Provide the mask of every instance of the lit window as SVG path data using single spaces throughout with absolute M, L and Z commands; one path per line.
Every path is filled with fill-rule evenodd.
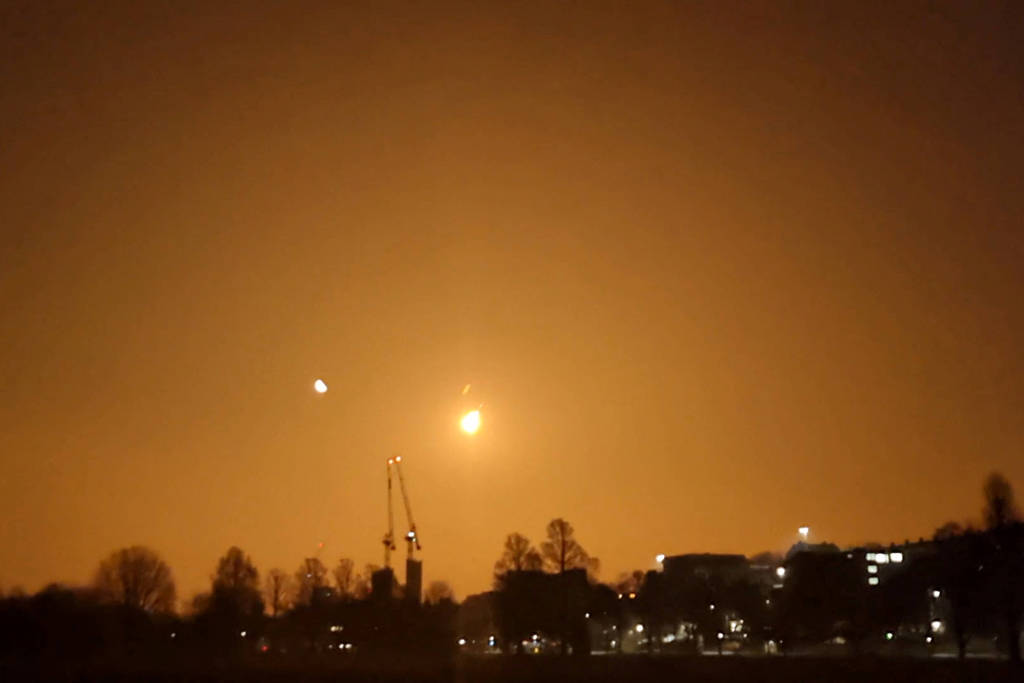
M 868 584 L 872 586 L 875 586 L 879 584 L 879 580 L 877 576 L 872 576 L 868 578 Z
M 894 552 L 889 554 L 890 560 L 894 563 L 902 563 L 903 559 L 903 552 Z
M 889 562 L 890 558 L 888 554 L 884 553 L 876 553 L 874 559 L 877 564 L 885 564 Z
M 878 569 L 877 565 L 872 564 L 867 566 L 867 572 L 870 574 L 877 574 L 878 570 Z

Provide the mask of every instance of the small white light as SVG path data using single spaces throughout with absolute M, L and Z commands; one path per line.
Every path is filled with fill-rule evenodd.
M 933 620 L 929 623 L 933 631 L 938 631 L 942 628 L 942 624 L 941 620 Z
M 322 394 L 328 392 L 328 387 L 326 383 L 321 379 L 316 379 L 314 383 L 314 388 L 316 392 Z
M 933 599 L 938 599 L 941 595 L 941 591 L 936 589 L 932 591 L 932 595 Z
M 710 611 L 714 611 L 715 609 L 715 603 L 714 605 L 713 603 L 709 605 L 709 609 Z
M 240 636 L 244 638 L 245 636 L 246 638 L 247 633 L 244 629 L 240 632 Z
M 591 615 L 589 614 L 591 613 L 587 612 L 585 614 L 585 618 L 588 619 L 589 619 Z
M 926 643 L 931 644 L 933 640 L 932 636 L 927 636 L 925 640 L 926 640 Z
M 717 633 L 717 637 L 719 640 L 723 640 L 724 638 L 724 633 L 720 631 L 718 632 Z
M 809 527 L 805 526 L 798 527 L 798 532 L 802 539 L 806 541 L 808 537 L 809 533 Z
M 780 566 L 776 568 L 776 572 L 777 577 L 782 578 L 784 578 L 786 573 L 786 568 L 782 566 Z
M 867 566 L 867 573 L 872 574 L 877 574 L 878 570 L 878 569 L 877 565 L 872 564 Z
M 874 557 L 874 561 L 878 564 L 884 564 L 888 563 L 890 558 L 888 554 L 884 553 L 876 553 Z
M 868 578 L 868 584 L 872 586 L 875 586 L 879 584 L 879 580 L 877 576 L 872 576 Z
M 538 641 L 538 634 L 534 633 L 533 635 L 532 633 L 532 641 L 534 642 Z
M 172 639 L 176 638 L 176 632 L 172 632 L 170 635 L 170 636 Z
M 893 640 L 895 634 L 891 631 L 886 631 L 885 636 L 886 640 Z
M 641 624 L 637 624 L 635 627 L 635 631 L 638 633 L 643 633 L 645 627 Z
M 666 554 L 657 554 L 655 558 L 657 563 L 661 564 L 664 560 L 666 556 L 664 555 Z
M 891 562 L 896 563 L 903 563 L 903 552 L 894 552 L 889 555 Z
M 467 641 L 466 640 L 465 638 L 459 638 L 458 641 L 458 645 L 463 646 L 465 645 Z

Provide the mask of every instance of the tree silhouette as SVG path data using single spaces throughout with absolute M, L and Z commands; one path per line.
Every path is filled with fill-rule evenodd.
M 505 540 L 502 555 L 495 564 L 494 569 L 495 576 L 497 577 L 509 571 L 538 570 L 542 567 L 542 560 L 540 554 L 531 544 L 528 538 L 518 533 L 510 533 Z
M 306 558 L 296 572 L 295 577 L 297 586 L 295 602 L 299 604 L 310 604 L 314 601 L 326 582 L 327 570 L 319 558 Z
M 453 590 L 447 582 L 441 581 L 432 581 L 428 586 L 424 595 L 424 603 L 434 605 L 441 603 L 443 600 L 452 601 L 454 596 Z
M 255 615 L 263 612 L 258 571 L 248 555 L 238 547 L 231 547 L 219 561 L 216 571 L 212 579 L 212 600 L 217 607 L 223 610 L 245 615 Z
M 988 529 L 1000 529 L 1020 520 L 1020 513 L 1015 503 L 1012 487 L 1003 475 L 997 472 L 992 472 L 984 484 L 983 492 L 985 500 L 985 506 L 983 512 L 984 521 Z
M 1012 486 L 999 472 L 993 472 L 987 479 L 983 488 L 985 502 L 983 514 L 987 528 L 988 549 L 987 560 L 983 565 L 987 588 L 990 596 L 988 601 L 993 612 L 998 614 L 1003 623 L 1010 661 L 1021 661 L 1020 641 L 1021 622 L 1024 617 L 1024 525 L 1020 521 L 1020 514 L 1015 503 Z
M 341 558 L 338 563 L 332 571 L 336 589 L 339 599 L 349 599 L 356 596 L 359 578 L 356 572 L 354 563 L 351 559 L 345 558 Z
M 170 569 L 154 550 L 141 546 L 132 546 L 114 552 L 100 563 L 93 583 L 101 597 L 110 602 L 151 612 L 172 612 L 174 607 L 176 592 Z
M 555 573 L 564 573 L 567 569 L 580 568 L 589 570 L 596 565 L 596 558 L 592 559 L 574 537 L 574 529 L 570 523 L 563 519 L 557 518 L 548 523 L 546 531 L 548 540 L 541 545 L 541 553 L 544 566 L 548 571 Z
M 270 570 L 266 576 L 264 588 L 265 601 L 271 612 L 271 616 L 276 617 L 289 607 L 293 587 L 292 578 L 284 571 L 276 568 Z

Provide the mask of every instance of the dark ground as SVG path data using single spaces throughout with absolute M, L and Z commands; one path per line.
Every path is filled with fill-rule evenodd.
M 975 660 L 869 659 L 655 657 L 633 656 L 572 658 L 542 657 L 463 657 L 453 661 L 372 660 L 351 659 L 343 665 L 335 663 L 305 664 L 279 661 L 249 665 L 176 665 L 157 668 L 143 666 L 110 668 L 100 664 L 85 670 L 71 671 L 58 666 L 23 668 L 0 667 L 0 681 L 38 681 L 134 683 L 141 681 L 172 683 L 225 681 L 229 683 L 278 683 L 343 681 L 480 682 L 509 683 L 524 681 L 588 681 L 787 682 L 803 681 L 872 683 L 924 681 L 935 682 L 1024 682 L 1024 668 L 1014 668 L 1005 662 Z

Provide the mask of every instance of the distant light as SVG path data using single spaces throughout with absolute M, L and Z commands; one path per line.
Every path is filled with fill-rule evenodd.
M 933 599 L 938 599 L 941 595 L 941 591 L 936 589 L 932 591 L 932 595 Z
M 889 641 L 893 640 L 895 634 L 891 631 L 886 631 L 885 634 L 885 639 Z
M 870 574 L 877 574 L 878 570 L 878 569 L 877 565 L 872 564 L 867 566 L 867 572 Z
M 808 537 L 809 533 L 809 526 L 802 526 L 798 528 L 798 532 L 804 541 L 806 541 Z
M 877 564 L 885 564 L 889 562 L 890 558 L 889 554 L 883 553 L 875 553 L 874 559 Z
M 719 640 L 723 640 L 724 638 L 724 633 L 720 631 L 717 632 L 717 637 Z
M 942 628 L 942 624 L 941 620 L 931 620 L 930 625 L 933 631 L 938 631 Z
M 267 644 L 263 644 L 260 648 L 262 652 L 266 652 L 269 650 L 269 646 Z
M 538 641 L 539 636 L 537 636 L 539 635 L 535 633 L 533 634 L 532 635 L 532 641 L 534 642 Z
M 469 434 L 475 434 L 481 426 L 480 410 L 472 410 L 467 413 L 461 418 L 460 425 L 463 431 Z
M 170 636 L 172 639 L 176 638 L 176 632 L 172 632 L 170 635 Z
M 467 643 L 465 642 L 467 642 L 465 638 L 459 638 L 457 642 L 458 642 L 458 645 L 463 646 Z
M 623 594 L 619 592 L 617 598 L 621 600 L 623 598 Z
M 776 570 L 776 574 L 780 579 L 785 577 L 786 572 L 786 568 L 782 566 L 778 566 Z
M 645 627 L 641 624 L 636 624 L 635 629 L 636 633 L 643 633 Z
M 630 592 L 628 596 L 631 600 L 636 598 L 637 596 L 635 592 Z
M 710 605 L 709 603 L 709 609 L 710 611 L 714 611 L 715 609 L 715 604 L 711 603 Z
M 589 614 L 591 613 L 587 612 L 585 614 L 585 618 L 588 619 L 589 619 L 591 615 Z
M 665 554 L 657 554 L 655 558 L 657 563 L 659 564 L 663 563 L 663 562 L 665 558 Z
M 400 456 L 395 456 L 394 460 L 396 461 L 394 462 L 400 462 L 402 461 L 402 457 L 399 455 Z
M 932 636 L 926 636 L 926 640 L 925 638 L 926 643 L 930 644 L 933 640 Z
M 903 563 L 903 552 L 894 552 L 889 555 L 891 562 L 896 563 Z
M 247 631 L 243 630 L 240 632 L 240 636 L 244 638 L 247 634 Z
M 314 383 L 314 388 L 316 392 L 322 394 L 328 392 L 328 387 L 326 383 L 321 379 L 316 379 Z
M 868 584 L 872 586 L 877 586 L 879 583 L 879 578 L 876 576 L 872 576 L 868 578 Z

